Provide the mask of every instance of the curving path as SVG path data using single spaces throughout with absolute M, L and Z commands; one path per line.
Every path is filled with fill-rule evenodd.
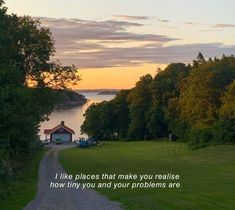
M 119 203 L 110 201 L 104 196 L 95 191 L 91 189 L 81 189 L 55 188 L 49 188 L 50 182 L 55 180 L 55 174 L 65 172 L 58 160 L 58 152 L 63 149 L 69 146 L 53 145 L 51 149 L 48 151 L 46 153 L 40 164 L 39 175 L 38 189 L 37 194 L 34 200 L 29 203 L 23 210 L 118 210 L 122 209 Z M 62 181 L 67 182 L 68 181 Z

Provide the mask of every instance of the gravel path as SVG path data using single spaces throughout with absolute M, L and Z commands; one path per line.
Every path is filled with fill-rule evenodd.
M 60 146 L 54 146 L 48 151 L 46 153 L 40 164 L 39 174 L 38 191 L 36 196 L 34 200 L 29 203 L 23 210 L 118 210 L 122 209 L 119 203 L 109 201 L 106 197 L 91 189 L 57 188 L 49 188 L 51 181 L 56 182 L 62 182 L 60 181 L 55 181 L 55 174 L 65 172 L 58 160 L 58 152 L 62 149 L 66 148 L 66 146 L 58 145 Z M 62 181 L 67 183 L 69 181 Z

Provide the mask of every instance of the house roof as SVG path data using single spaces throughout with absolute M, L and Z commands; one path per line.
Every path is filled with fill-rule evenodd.
M 62 128 L 68 132 L 72 134 L 75 134 L 74 130 L 73 130 L 70 128 L 66 126 L 65 127 L 64 121 L 61 121 L 61 123 L 53 128 L 51 129 L 46 129 L 44 130 L 44 134 L 51 134 L 58 130 L 58 129 Z

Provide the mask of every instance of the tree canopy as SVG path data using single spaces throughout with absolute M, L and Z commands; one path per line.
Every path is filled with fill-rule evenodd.
M 158 72 L 154 78 L 150 74 L 140 78 L 135 87 L 130 90 L 125 92 L 121 91 L 112 101 L 94 105 L 85 114 L 86 118 L 82 128 L 83 132 L 99 137 L 91 130 L 95 128 L 91 125 L 90 117 L 96 115 L 96 119 L 104 120 L 105 119 L 109 121 L 112 117 L 112 123 L 106 123 L 101 129 L 104 133 L 107 131 L 114 133 L 108 135 L 102 134 L 102 139 L 106 140 L 117 139 L 142 140 L 168 138 L 170 134 L 175 138 L 172 139 L 188 142 L 196 147 L 206 145 L 212 143 L 223 143 L 234 142 L 235 134 L 235 90 L 235 60 L 234 56 L 222 56 L 219 60 L 218 58 L 206 60 L 200 52 L 198 56 L 191 64 L 175 63 L 169 65 L 162 71 Z M 117 106 L 121 94 L 122 96 L 122 104 L 123 110 L 117 108 Z M 117 125 L 122 125 L 123 135 L 117 135 L 118 132 Z M 109 112 L 105 114 L 101 107 L 106 107 L 110 106 Z M 90 127 L 84 126 L 90 124 Z
M 14 14 L 8 14 L 7 9 L 4 5 L 4 1 L 0 0 L 0 5 L 0 117 L 0 159 L 11 159 L 23 154 L 28 154 L 33 152 L 38 140 L 38 131 L 40 122 L 46 119 L 50 113 L 59 102 L 58 92 L 53 89 L 62 89 L 67 88 L 69 84 L 73 84 L 79 81 L 75 66 L 62 66 L 59 61 L 52 60 L 55 52 L 54 43 L 50 30 L 48 28 L 42 27 L 40 22 L 28 16 L 20 17 Z

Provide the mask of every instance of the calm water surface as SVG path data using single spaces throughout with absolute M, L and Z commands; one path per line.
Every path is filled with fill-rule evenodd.
M 40 132 L 40 138 L 44 140 L 45 136 L 43 133 L 44 129 L 50 129 L 54 127 L 59 124 L 60 124 L 61 121 L 64 121 L 66 126 L 70 127 L 71 128 L 75 131 L 75 135 L 72 139 L 77 139 L 80 137 L 87 137 L 85 134 L 81 135 L 80 132 L 80 127 L 83 123 L 84 119 L 83 115 L 88 107 L 93 103 L 101 102 L 104 101 L 108 101 L 114 98 L 116 96 L 114 95 L 100 95 L 96 92 L 89 93 L 81 92 L 80 93 L 85 96 L 88 100 L 87 104 L 84 105 L 80 107 L 76 107 L 71 109 L 61 110 L 52 112 L 50 116 L 49 117 L 49 121 L 44 121 L 46 122 L 41 123 Z

